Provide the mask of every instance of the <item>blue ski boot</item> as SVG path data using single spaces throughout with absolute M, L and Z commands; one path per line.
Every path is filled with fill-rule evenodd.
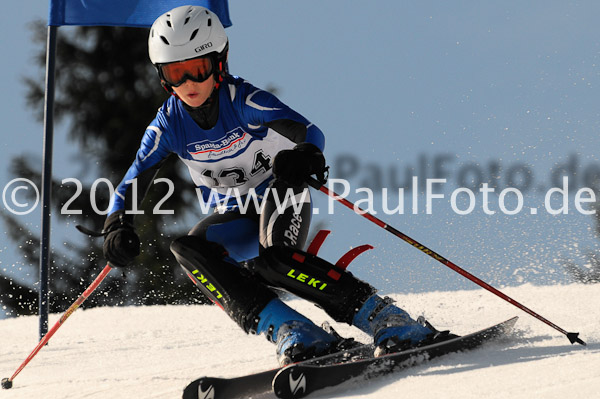
M 277 354 L 280 365 L 284 366 L 289 364 L 339 351 L 351 347 L 354 340 L 342 338 L 333 331 L 330 333 L 319 327 L 310 320 L 287 305 L 279 299 L 276 298 L 269 302 L 259 315 L 259 321 L 256 334 L 265 333 L 269 341 L 277 343 Z
M 374 356 L 379 356 L 390 353 L 398 352 L 417 347 L 439 342 L 456 337 L 447 331 L 441 332 L 436 330 L 421 317 L 418 322 L 411 318 L 408 313 L 394 305 L 392 300 L 388 297 L 382 298 L 377 295 L 373 295 L 363 305 L 354 317 L 353 324 L 361 330 L 373 336 L 375 348 Z

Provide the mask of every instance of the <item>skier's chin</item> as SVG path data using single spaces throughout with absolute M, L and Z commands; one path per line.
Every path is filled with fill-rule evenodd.
M 198 108 L 202 106 L 207 102 L 208 98 L 209 97 L 204 97 L 199 94 L 191 94 L 186 96 L 185 101 L 187 105 L 193 108 Z

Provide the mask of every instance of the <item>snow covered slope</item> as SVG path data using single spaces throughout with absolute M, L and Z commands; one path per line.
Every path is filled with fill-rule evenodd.
M 600 381 L 600 285 L 572 285 L 539 287 L 530 285 L 506 288 L 504 292 L 568 331 L 578 331 L 589 346 L 571 345 L 566 337 L 486 291 L 480 290 L 441 292 L 392 296 L 414 316 L 423 315 L 438 328 L 449 329 L 458 334 L 465 334 L 516 315 L 520 316 L 515 333 L 508 339 L 468 353 L 454 354 L 367 384 L 346 385 L 342 391 L 314 397 L 397 399 L 401 397 L 423 399 L 478 398 L 556 398 L 565 399 L 598 397 Z M 146 307 L 104 308 L 77 311 L 15 380 L 13 389 L 0 391 L 0 399 L 65 398 L 180 398 L 182 390 L 188 382 L 203 375 L 234 376 L 276 366 L 274 347 L 262 337 L 246 336 L 215 306 L 165 306 Z M 0 377 L 9 377 L 37 344 L 37 317 L 21 317 L 0 321 Z M 290 304 L 319 322 L 328 319 L 323 312 L 307 302 L 295 300 Z M 355 329 L 333 323 L 341 333 L 367 339 Z M 52 315 L 51 324 L 60 316 Z

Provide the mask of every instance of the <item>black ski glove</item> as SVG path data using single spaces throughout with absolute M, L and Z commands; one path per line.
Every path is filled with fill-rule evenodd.
M 108 216 L 105 222 L 103 232 L 105 235 L 105 239 L 103 248 L 104 256 L 111 265 L 117 267 L 124 267 L 131 263 L 140 252 L 140 243 L 139 238 L 135 230 L 130 216 L 125 215 L 125 211 L 119 210 Z
M 280 151 L 275 157 L 273 164 L 273 173 L 275 177 L 293 186 L 300 186 L 307 181 L 309 176 L 316 175 L 318 180 L 323 184 L 327 181 L 325 176 L 327 169 L 324 155 L 318 147 L 310 143 L 305 142 L 296 145 L 293 149 Z

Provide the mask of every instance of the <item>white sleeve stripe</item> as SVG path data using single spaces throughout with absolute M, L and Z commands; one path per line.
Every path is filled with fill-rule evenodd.
M 155 132 L 157 134 L 155 138 L 154 146 L 150 152 L 143 158 L 141 162 L 143 162 L 155 152 L 158 148 L 161 136 L 162 136 L 162 132 L 158 127 L 154 126 L 148 126 L 147 130 L 151 130 Z
M 246 105 L 261 111 L 270 111 L 281 110 L 281 108 L 271 108 L 262 106 L 252 101 L 251 98 L 256 94 L 263 90 L 258 89 L 257 90 L 250 94 L 246 99 Z

